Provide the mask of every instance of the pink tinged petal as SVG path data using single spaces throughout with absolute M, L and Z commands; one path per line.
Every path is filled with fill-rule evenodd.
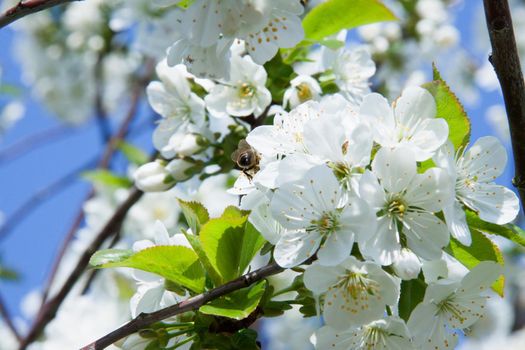
M 386 200 L 385 193 L 383 189 L 379 183 L 377 178 L 373 172 L 366 170 L 359 180 L 359 194 L 361 198 L 365 199 L 373 210 L 377 212 L 379 210 L 385 205 Z
M 470 177 L 476 176 L 478 182 L 492 182 L 504 171 L 507 161 L 507 154 L 505 149 L 501 143 L 497 138 L 490 136 L 486 136 L 478 139 L 464 154 L 463 159 L 464 168 L 462 170 Z
M 448 227 L 453 237 L 457 239 L 461 243 L 469 247 L 472 241 L 471 235 L 466 219 L 465 213 L 462 206 L 460 202 L 454 199 L 454 202 L 448 205 L 443 208 L 443 213 Z
M 281 267 L 290 268 L 299 265 L 313 255 L 321 243 L 321 237 L 317 232 L 295 231 L 289 231 L 283 234 L 277 243 L 274 250 L 274 259 Z
M 417 166 L 412 151 L 407 148 L 397 148 L 395 149 L 381 148 L 377 153 L 372 163 L 372 170 L 381 182 L 381 184 L 389 193 L 400 193 L 410 186 L 417 171 Z
M 384 97 L 377 93 L 373 93 L 364 97 L 360 109 L 359 114 L 362 120 L 370 125 L 374 134 L 374 140 L 383 146 L 388 146 L 394 144 L 393 136 L 393 130 L 395 130 L 395 123 L 393 111 Z
M 449 232 L 445 223 L 435 216 L 431 214 L 423 212 L 419 213 L 409 212 L 405 215 L 403 222 L 403 232 L 407 239 L 407 245 L 417 255 L 428 260 L 438 259 L 441 255 L 443 246 L 444 247 L 449 243 Z
M 508 188 L 494 184 L 477 183 L 472 186 L 471 192 L 462 191 L 460 199 L 466 205 L 477 212 L 480 218 L 485 221 L 502 225 L 510 222 L 515 219 L 519 212 L 519 201 L 515 193 Z
M 359 247 L 364 256 L 382 265 L 389 265 L 396 260 L 400 252 L 401 248 L 397 226 L 390 218 L 385 216 L 378 219 L 376 232 L 372 237 L 365 239 L 360 239 L 363 237 L 359 237 Z
M 409 187 L 404 197 L 404 199 L 410 207 L 418 207 L 430 212 L 436 212 L 441 211 L 444 206 L 447 205 L 454 196 L 454 191 L 449 177 L 447 173 L 441 169 L 437 168 L 431 168 L 423 174 L 418 174 L 413 177 Z
M 417 161 L 423 161 L 432 157 L 438 148 L 444 144 L 447 140 L 449 132 L 448 124 L 444 119 L 440 118 L 436 119 L 428 119 L 421 121 L 419 125 L 407 136 L 409 137 L 406 143 L 413 147 L 415 157 Z
M 304 283 L 306 288 L 312 291 L 315 295 L 319 295 L 327 291 L 332 285 L 336 284 L 340 277 L 340 275 L 344 273 L 344 269 L 337 267 L 328 267 L 322 266 L 317 263 L 313 263 L 313 264 L 307 267 L 304 273 Z

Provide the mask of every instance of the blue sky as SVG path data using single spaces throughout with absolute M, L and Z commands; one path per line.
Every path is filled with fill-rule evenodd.
M 19 304 L 24 295 L 43 283 L 51 266 L 53 257 L 88 191 L 89 185 L 84 181 L 77 181 L 73 184 L 41 205 L 13 230 L 6 239 L 0 240 L 0 255 L 5 265 L 16 269 L 22 277 L 18 282 L 0 282 L 0 290 L 13 314 L 20 315 Z M 102 142 L 95 123 L 92 121 L 72 131 L 74 134 L 61 138 L 42 146 L 23 156 L 8 162 L 0 162 L 0 210 L 4 212 L 7 218 L 37 191 L 82 165 L 101 152 Z M 22 97 L 27 109 L 25 117 L 12 129 L 0 143 L 0 152 L 24 138 L 40 131 L 56 127 L 59 125 L 52 115 L 30 97 L 28 90 L 24 88 Z M 13 43 L 13 32 L 9 29 L 1 29 L 0 34 L 0 65 L 3 71 L 2 82 L 22 86 L 20 70 L 10 51 Z M 482 94 L 479 104 L 475 107 L 467 106 L 467 111 L 472 121 L 472 140 L 481 136 L 494 134 L 484 121 L 486 107 L 503 102 L 500 93 Z M 481 3 L 477 1 L 465 1 L 466 4 L 456 8 L 457 25 L 461 32 L 461 42 L 471 49 L 477 39 L 476 35 L 487 35 L 483 33 L 473 33 L 472 23 Z M 509 184 L 512 172 L 510 164 L 499 182 Z M 149 145 L 149 133 L 145 132 L 135 141 L 142 145 Z M 442 62 L 437 62 L 438 66 L 447 64 L 445 57 Z M 480 61 L 486 57 L 479 56 Z M 432 62 L 428 62 L 429 69 Z

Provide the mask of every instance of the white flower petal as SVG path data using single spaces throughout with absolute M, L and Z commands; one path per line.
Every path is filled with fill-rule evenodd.
M 274 250 L 274 259 L 281 267 L 288 268 L 296 266 L 303 262 L 312 256 L 320 245 L 321 237 L 317 232 L 295 231 L 289 231 L 283 234 L 277 243 Z

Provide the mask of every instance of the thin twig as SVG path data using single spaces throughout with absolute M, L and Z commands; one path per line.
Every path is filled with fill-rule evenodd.
M 93 159 L 68 173 L 54 182 L 44 187 L 39 190 L 14 211 L 0 228 L 0 241 L 4 240 L 14 227 L 19 223 L 38 207 L 43 202 L 64 190 L 78 179 L 80 173 L 94 167 L 97 162 Z
M 61 125 L 46 130 L 40 131 L 12 144 L 12 145 L 0 150 L 0 162 L 5 162 L 10 161 L 29 152 L 39 148 L 41 145 L 56 141 L 58 141 L 64 137 L 73 136 L 78 129 Z
M 111 130 L 107 114 L 105 108 L 103 98 L 103 65 L 105 56 L 107 52 L 105 50 L 98 55 L 97 61 L 95 67 L 95 72 L 94 72 L 96 84 L 95 87 L 95 115 L 96 121 L 102 141 L 107 144 L 111 137 Z
M 129 210 L 142 196 L 143 192 L 135 188 L 133 188 L 126 199 L 117 209 L 112 216 L 97 235 L 94 240 L 81 255 L 76 265 L 59 291 L 44 304 L 40 310 L 31 328 L 26 336 L 21 343 L 19 349 L 24 349 L 38 337 L 46 326 L 55 316 L 62 302 L 71 290 L 88 265 L 91 257 L 110 236 L 119 230 Z
M 154 323 L 182 313 L 197 309 L 208 302 L 235 291 L 249 286 L 269 276 L 274 275 L 283 271 L 281 267 L 275 263 L 271 263 L 255 271 L 246 274 L 232 281 L 202 294 L 197 295 L 177 304 L 171 306 L 151 313 L 141 313 L 134 319 L 112 332 L 90 344 L 80 350 L 99 350 L 104 349 L 115 342 L 138 331 L 143 328 Z
M 79 0 L 28 0 L 24 1 L 20 1 L 14 6 L 8 9 L 2 14 L 0 16 L 0 28 L 4 27 L 15 21 L 24 17 L 30 14 L 34 13 L 56 6 Z
M 111 159 L 117 148 L 118 142 L 123 139 L 124 139 L 128 132 L 132 120 L 136 114 L 141 95 L 143 90 L 142 85 L 138 84 L 133 90 L 130 105 L 130 106 L 123 121 L 116 134 L 109 141 L 99 162 L 98 167 L 104 169 L 108 168 Z M 84 216 L 83 206 L 81 205 L 73 221 L 73 223 L 67 233 L 62 243 L 59 251 L 55 259 L 50 273 L 44 287 L 43 294 L 43 302 L 45 302 L 49 293 L 51 287 L 53 283 L 60 264 L 70 243 L 83 222 Z M 94 191 L 92 187 L 82 204 L 94 195 Z
M 513 180 L 513 184 L 518 190 L 523 208 L 525 201 L 525 91 L 525 85 L 521 67 L 514 34 L 509 6 L 507 0 L 484 0 L 484 6 L 488 30 L 492 47 L 492 53 L 489 59 L 495 70 L 501 86 L 508 118 L 513 150 L 514 161 L 515 165 L 515 175 Z
M 0 316 L 3 318 L 5 323 L 15 337 L 20 343 L 22 339 L 19 333 L 13 323 L 10 314 L 8 310 L 1 294 L 0 295 Z

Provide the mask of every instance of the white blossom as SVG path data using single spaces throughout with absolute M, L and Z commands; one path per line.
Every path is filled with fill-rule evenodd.
M 497 224 L 505 224 L 515 219 L 519 211 L 519 202 L 515 193 L 503 186 L 497 185 L 493 182 L 503 171 L 506 165 L 507 157 L 505 149 L 496 138 L 489 136 L 479 138 L 469 149 L 454 153 L 454 149 L 451 143 L 446 144 L 434 158 L 436 163 L 447 171 L 455 186 L 450 197 L 455 198 L 449 205 L 444 208 L 444 213 L 450 232 L 463 244 L 470 245 L 471 241 L 470 231 L 467 224 L 464 210 L 462 204 L 478 213 L 480 219 Z
M 362 262 L 351 256 L 336 266 L 324 266 L 316 262 L 308 267 L 304 274 L 304 285 L 316 295 L 324 294 L 323 315 L 326 324 L 336 330 L 345 330 L 353 326 L 360 326 L 381 318 L 385 312 L 387 305 L 394 305 L 398 301 L 400 289 L 400 281 L 387 273 L 378 265 L 371 262 Z
M 457 341 L 456 329 L 462 330 L 470 326 L 483 316 L 487 298 L 484 294 L 501 273 L 501 266 L 493 262 L 486 261 L 480 263 L 475 267 L 459 282 L 431 284 L 427 287 L 423 301 L 413 310 L 408 322 L 408 326 L 411 331 L 417 345 L 439 350 L 453 348 Z

